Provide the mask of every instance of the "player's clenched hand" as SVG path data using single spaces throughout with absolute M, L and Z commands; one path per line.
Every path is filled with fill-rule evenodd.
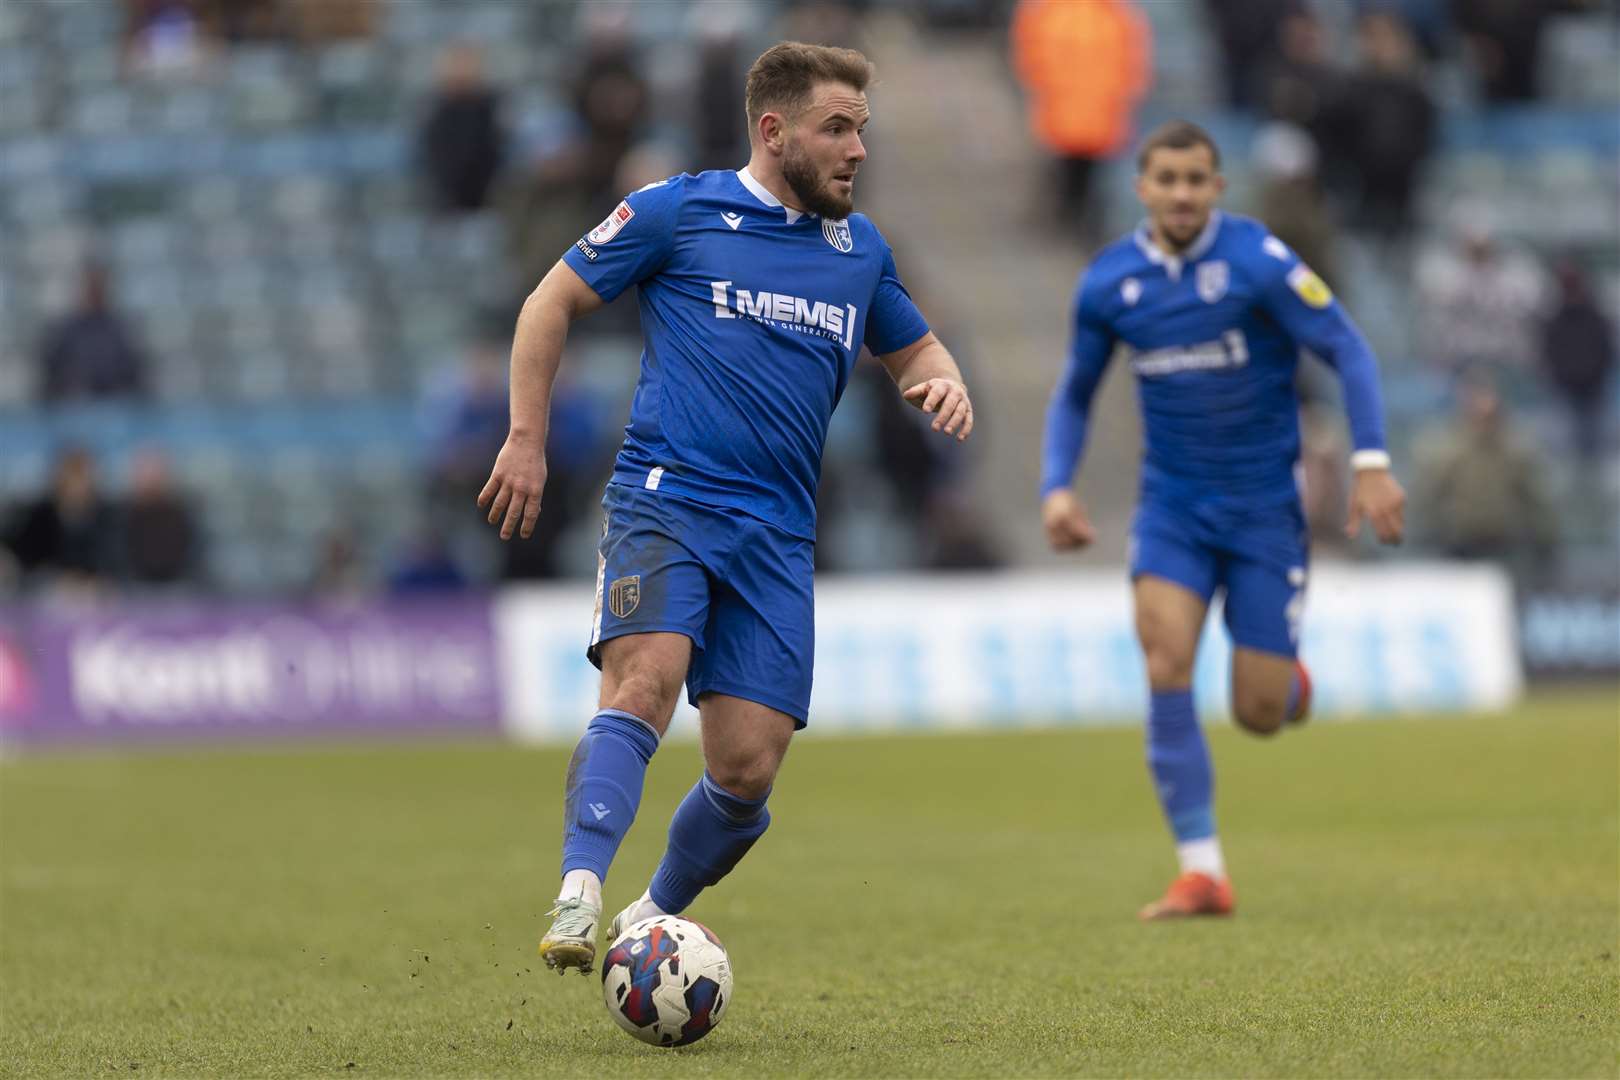
M 1355 474 L 1351 493 L 1346 526 L 1346 535 L 1353 538 L 1359 535 L 1362 519 L 1370 522 L 1379 540 L 1386 544 L 1398 544 L 1403 540 L 1405 492 L 1388 469 L 1359 469 Z
M 937 377 L 925 380 L 905 390 L 901 396 L 924 412 L 936 414 L 931 429 L 956 436 L 959 441 L 966 440 L 973 427 L 973 411 L 966 387 L 958 381 Z
M 1042 517 L 1044 529 L 1049 543 L 1054 550 L 1063 551 L 1081 548 L 1094 541 L 1096 534 L 1090 522 L 1083 503 L 1070 489 L 1058 489 L 1047 495 L 1042 504 Z
M 525 540 L 532 535 L 541 507 L 541 499 L 547 475 L 543 439 L 511 433 L 499 453 L 490 478 L 478 496 L 477 506 L 488 510 L 488 523 L 500 525 L 500 538 L 508 541 L 516 531 Z

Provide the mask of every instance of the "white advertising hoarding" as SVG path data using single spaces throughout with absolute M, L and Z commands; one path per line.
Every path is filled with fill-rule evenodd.
M 826 578 L 817 584 L 817 650 L 810 732 L 1138 723 L 1146 704 L 1145 678 L 1133 635 L 1128 584 L 1121 573 L 1090 571 Z M 1507 708 L 1523 688 L 1510 585 L 1495 567 L 1408 563 L 1398 567 L 1323 566 L 1313 572 L 1308 592 L 1301 655 L 1313 673 L 1317 716 Z M 506 723 L 511 734 L 529 740 L 572 740 L 595 710 L 598 676 L 584 656 L 593 605 L 590 586 L 561 585 L 507 590 L 495 603 L 495 628 L 505 680 Z M 1197 663 L 1196 689 L 1206 716 L 1226 713 L 1230 647 L 1218 609 L 1212 613 Z M 692 731 L 694 711 L 683 705 L 674 730 Z

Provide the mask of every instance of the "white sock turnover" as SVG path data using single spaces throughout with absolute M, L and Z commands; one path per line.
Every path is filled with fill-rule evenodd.
M 1206 838 L 1177 844 L 1177 852 L 1182 872 L 1199 872 L 1219 881 L 1227 877 L 1220 845 L 1218 838 L 1212 835 Z
M 574 869 L 564 875 L 561 888 L 558 895 L 558 900 L 583 899 L 600 909 L 602 901 L 602 883 L 595 873 L 587 869 Z

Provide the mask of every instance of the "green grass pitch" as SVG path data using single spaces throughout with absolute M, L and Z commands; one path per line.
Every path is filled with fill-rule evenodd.
M 792 750 L 773 801 L 774 827 L 739 870 L 692 911 L 727 942 L 737 974 L 735 1004 L 716 1033 L 685 1051 L 655 1051 L 621 1034 L 602 1010 L 598 980 L 546 973 L 533 954 L 553 884 L 565 750 L 435 744 L 19 758 L 0 765 L 0 1074 L 8 1075 L 1135 1076 L 1615 1076 L 1620 1069 L 1620 920 L 1616 693 L 1537 698 L 1511 716 L 1320 724 L 1266 743 L 1217 727 L 1218 811 L 1240 907 L 1233 920 L 1169 925 L 1133 921 L 1174 871 L 1134 729 L 804 741 Z M 640 890 L 661 848 L 666 818 L 698 769 L 695 746 L 672 744 L 655 758 L 641 815 L 607 887 L 610 912 Z

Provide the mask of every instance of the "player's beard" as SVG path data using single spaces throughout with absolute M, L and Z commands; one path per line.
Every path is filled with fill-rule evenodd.
M 810 158 L 794 140 L 788 140 L 782 159 L 782 175 L 804 208 L 827 219 L 840 220 L 847 218 L 853 209 L 853 197 L 839 197 L 831 190 L 830 181 L 824 181 Z

